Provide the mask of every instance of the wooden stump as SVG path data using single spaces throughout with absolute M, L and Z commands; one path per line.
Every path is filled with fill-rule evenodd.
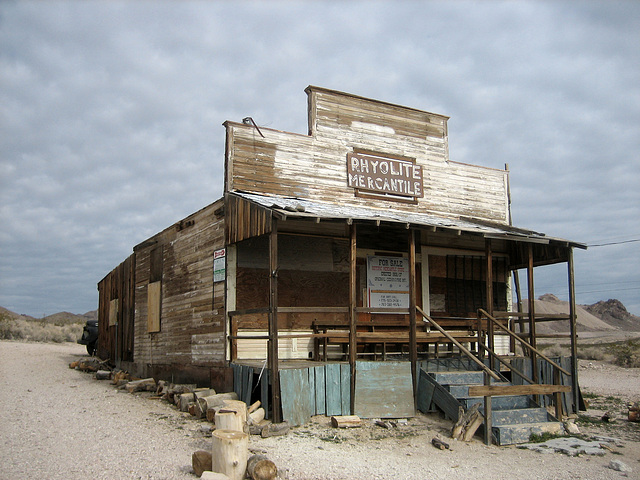
M 245 423 L 244 419 L 241 414 L 235 411 L 225 411 L 221 410 L 216 413 L 215 418 L 215 423 L 216 429 L 221 430 L 226 430 L 243 432 Z
M 274 480 L 277 475 L 277 470 L 276 465 L 265 456 L 263 455 L 252 455 L 249 459 L 247 465 L 247 475 L 253 480 Z
M 225 474 L 232 480 L 241 480 L 244 478 L 247 466 L 248 456 L 248 444 L 249 436 L 243 432 L 224 430 L 215 430 L 212 434 L 212 471 Z

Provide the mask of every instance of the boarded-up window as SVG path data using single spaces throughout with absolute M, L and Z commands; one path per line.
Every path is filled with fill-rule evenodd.
M 149 283 L 148 288 L 148 302 L 147 306 L 148 316 L 148 333 L 160 332 L 161 295 L 161 281 L 156 281 L 158 282 Z
M 465 316 L 474 314 L 480 308 L 486 308 L 486 258 L 478 256 L 460 256 L 448 255 L 446 259 L 446 302 L 447 314 Z M 502 257 L 493 257 L 493 309 L 502 311 L 506 311 L 506 259 Z
M 117 325 L 118 315 L 119 299 L 114 299 L 110 301 L 109 308 L 109 317 L 108 315 L 109 320 L 108 325 L 109 327 Z

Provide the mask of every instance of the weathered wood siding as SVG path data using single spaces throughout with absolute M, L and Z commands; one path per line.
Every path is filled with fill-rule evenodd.
M 135 363 L 154 365 L 158 364 L 202 366 L 218 366 L 225 364 L 225 325 L 224 282 L 213 283 L 213 251 L 224 247 L 224 219 L 222 212 L 222 199 L 156 235 L 136 248 L 136 337 Z M 161 281 L 160 329 L 155 333 L 148 332 L 148 285 L 154 281 Z
M 135 254 L 132 254 L 123 262 L 98 283 L 99 300 L 98 315 L 99 340 L 97 353 L 100 358 L 116 361 L 129 361 L 133 360 L 134 344 L 134 312 Z
M 240 123 L 226 122 L 227 133 L 226 164 L 226 191 L 238 190 L 266 194 L 301 197 L 322 201 L 381 207 L 411 212 L 420 211 L 446 215 L 465 216 L 508 224 L 507 171 L 453 162 L 449 160 L 447 124 L 448 117 L 311 86 L 307 91 L 309 98 L 309 136 L 262 128 L 263 139 L 254 127 Z M 354 196 L 354 190 L 347 185 L 347 154 L 355 150 L 368 151 L 395 156 L 415 158 L 418 165 L 422 166 L 424 195 L 416 205 L 384 200 L 373 200 Z

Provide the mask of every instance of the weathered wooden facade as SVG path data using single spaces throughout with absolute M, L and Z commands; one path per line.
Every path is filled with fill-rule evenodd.
M 226 138 L 224 197 L 136 246 L 131 256 L 99 282 L 99 353 L 135 373 L 177 381 L 195 380 L 218 389 L 235 388 L 248 398 L 257 395 L 270 402 L 273 418 L 281 418 L 281 404 L 292 401 L 280 379 L 298 391 L 303 384 L 314 390 L 313 411 L 327 414 L 330 400 L 312 386 L 321 378 L 322 389 L 331 387 L 327 375 L 337 375 L 336 391 L 344 393 L 334 410 L 344 414 L 358 409 L 358 377 L 363 387 L 369 367 L 359 361 L 406 359 L 415 393 L 420 362 L 444 354 L 460 353 L 469 346 L 476 357 L 497 357 L 497 331 L 506 326 L 531 343 L 523 349 L 535 362 L 536 318 L 532 302 L 525 316 L 512 304 L 513 290 L 520 291 L 511 274 L 521 269 L 526 270 L 528 297 L 533 298 L 533 267 L 567 262 L 571 297 L 574 303 L 572 249 L 583 245 L 511 226 L 508 170 L 457 163 L 449 159 L 447 117 L 317 87 L 307 87 L 309 135 L 294 134 L 255 126 L 252 122 L 225 122 Z M 303 380 L 294 381 L 292 372 L 279 374 L 281 369 L 307 362 Z M 265 368 L 270 379 L 257 391 L 246 386 Z M 509 334 L 503 348 L 514 352 L 517 339 Z M 565 319 L 572 325 L 575 375 L 575 313 Z

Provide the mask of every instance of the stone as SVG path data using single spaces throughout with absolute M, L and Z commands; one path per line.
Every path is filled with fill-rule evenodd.
M 577 425 L 572 421 L 567 421 L 565 422 L 564 423 L 564 427 L 567 433 L 571 435 L 579 435 L 580 431 Z
M 623 472 L 631 473 L 632 471 L 631 467 L 630 467 L 623 462 L 619 460 L 611 460 L 608 466 L 608 468 L 609 468 L 616 471 Z

